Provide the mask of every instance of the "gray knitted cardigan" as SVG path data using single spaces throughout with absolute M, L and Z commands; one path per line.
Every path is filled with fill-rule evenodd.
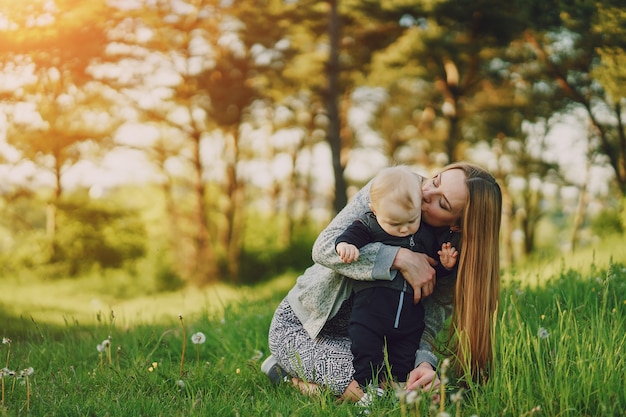
M 369 210 L 369 196 L 370 182 L 360 190 L 322 232 L 318 237 L 314 245 L 312 254 L 315 264 L 307 269 L 297 280 L 287 297 L 291 307 L 311 337 L 316 338 L 325 323 L 336 314 L 344 300 L 350 296 L 352 289 L 352 280 L 392 280 L 397 271 L 390 268 L 400 247 L 385 245 L 381 243 L 373 243 L 361 248 L 358 263 L 344 264 L 335 251 L 335 240 L 351 223 Z M 423 300 L 425 311 L 425 329 L 419 349 L 416 353 L 415 366 L 426 361 L 436 368 L 437 360 L 430 342 L 443 327 L 445 321 L 452 311 L 451 305 L 440 305 L 432 296 Z

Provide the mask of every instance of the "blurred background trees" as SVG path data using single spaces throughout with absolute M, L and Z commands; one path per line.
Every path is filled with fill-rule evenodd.
M 504 193 L 502 244 L 503 265 L 512 266 L 532 255 L 570 251 L 608 233 L 623 233 L 626 184 L 626 131 L 624 127 L 626 14 L 617 0 L 592 1 L 312 0 L 144 0 L 124 1 L 28 0 L 19 6 L 6 0 L 0 1 L 0 211 L 0 245 L 4 275 L 28 272 L 40 277 L 64 277 L 123 270 L 159 290 L 214 282 L 251 283 L 293 268 L 300 270 L 310 264 L 310 246 L 318 231 L 380 167 L 400 162 L 427 176 L 449 162 L 467 160 L 483 165 L 497 176 Z

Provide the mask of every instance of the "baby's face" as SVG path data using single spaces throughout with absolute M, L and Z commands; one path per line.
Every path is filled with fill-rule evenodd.
M 378 222 L 382 229 L 387 233 L 393 236 L 400 237 L 404 237 L 412 235 L 418 231 L 421 218 L 421 211 L 419 207 L 409 210 L 404 209 L 389 198 L 380 202 L 374 212 Z

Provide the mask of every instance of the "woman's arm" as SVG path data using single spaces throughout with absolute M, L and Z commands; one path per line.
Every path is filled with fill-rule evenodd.
M 357 219 L 370 210 L 369 205 L 369 192 L 371 185 L 371 181 L 363 187 L 335 217 L 320 234 L 313 245 L 312 254 L 314 262 L 318 263 L 327 267 L 342 275 L 359 280 L 392 280 L 396 272 L 391 270 L 393 261 L 399 248 L 378 243 L 372 243 L 361 248 L 358 261 L 350 264 L 343 263 L 335 251 L 335 243 L 338 236 Z
M 320 234 L 313 245 L 312 255 L 314 261 L 331 269 L 340 274 L 353 279 L 364 280 L 392 280 L 398 271 L 402 272 L 403 276 L 413 288 L 416 302 L 432 293 L 435 283 L 435 272 L 431 265 L 436 264 L 436 261 L 424 254 L 414 252 L 394 246 L 385 245 L 380 243 L 372 243 L 361 248 L 358 261 L 350 264 L 343 263 L 335 251 L 335 243 L 338 236 L 351 224 L 358 218 L 370 210 L 369 203 L 370 203 L 369 192 L 371 185 L 371 181 L 362 188 Z

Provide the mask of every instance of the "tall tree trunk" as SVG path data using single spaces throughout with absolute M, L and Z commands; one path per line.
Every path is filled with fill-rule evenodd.
M 588 192 L 589 174 L 591 166 L 591 160 L 590 149 L 588 149 L 585 164 L 585 170 L 583 174 L 583 183 L 580 189 L 578 202 L 574 217 L 572 235 L 570 244 L 572 253 L 575 252 L 578 242 L 580 229 L 586 214 L 587 198 Z
M 226 171 L 226 193 L 228 200 L 226 212 L 227 225 L 226 240 L 225 245 L 227 249 L 227 271 L 229 278 L 233 281 L 239 280 L 239 264 L 241 252 L 245 210 L 244 205 L 244 191 L 242 185 L 238 182 L 237 165 L 239 158 L 239 151 L 238 128 L 234 128 L 231 133 L 226 135 L 227 146 L 225 151 L 227 164 Z
M 344 176 L 344 168 L 341 158 L 341 133 L 339 107 L 340 85 L 340 79 L 339 48 L 341 32 L 341 25 L 338 10 L 338 0 L 330 0 L 329 24 L 328 29 L 330 44 L 330 52 L 327 67 L 328 89 L 326 93 L 326 106 L 328 114 L 329 122 L 327 137 L 331 150 L 332 156 L 332 163 L 334 172 L 335 192 L 333 206 L 334 212 L 339 212 L 347 203 L 347 188 Z
M 50 247 L 50 259 L 55 261 L 58 251 L 58 246 L 56 234 L 57 234 L 57 210 L 61 195 L 62 195 L 61 170 L 61 165 L 59 155 L 54 155 L 54 172 L 55 180 L 54 191 L 51 199 L 46 206 L 46 234 Z
M 209 229 L 206 205 L 206 191 L 203 176 L 203 167 L 200 152 L 200 145 L 201 133 L 195 130 L 191 135 L 193 142 L 193 164 L 195 177 L 194 180 L 194 191 L 196 203 L 194 217 L 196 227 L 195 244 L 195 248 L 196 252 L 195 256 L 194 269 L 195 281 L 200 284 L 208 283 L 217 279 L 217 267 L 216 258 L 209 237 Z

